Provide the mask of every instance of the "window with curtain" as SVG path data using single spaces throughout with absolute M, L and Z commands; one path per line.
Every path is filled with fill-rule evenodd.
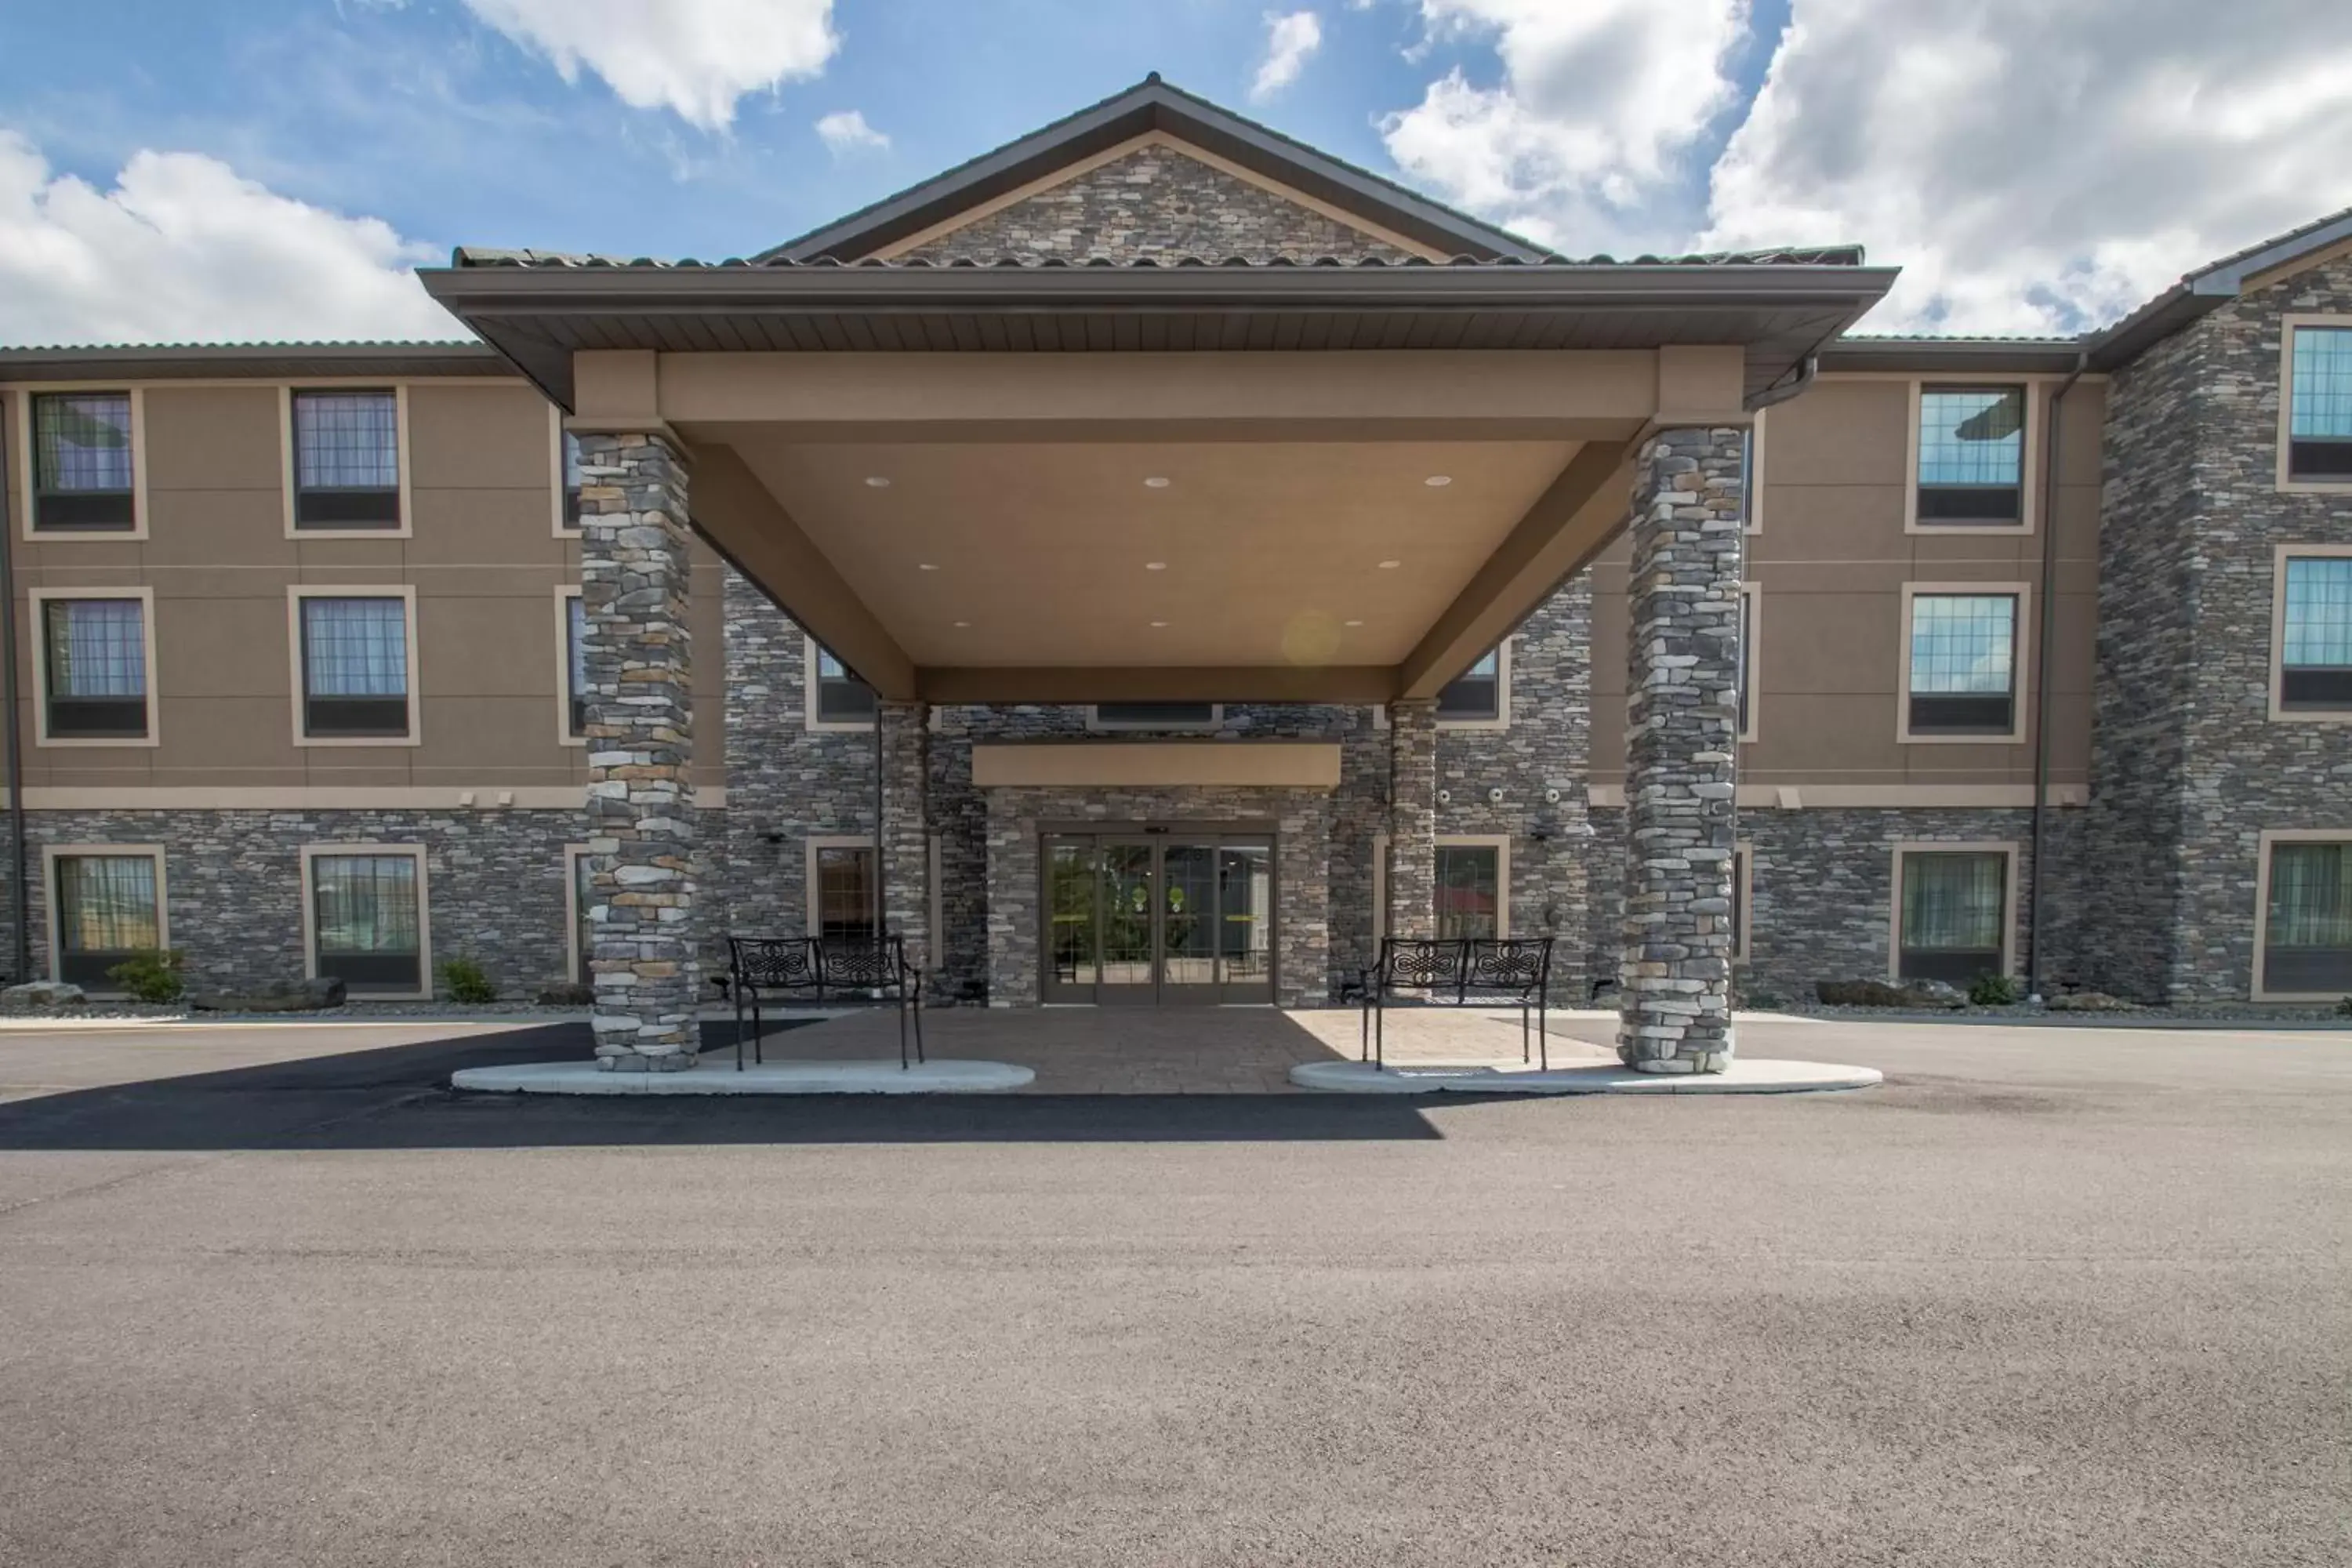
M 55 861 L 54 901 L 59 979 L 92 990 L 115 989 L 106 973 L 135 952 L 162 946 L 155 859 L 142 855 L 59 855 Z
M 870 722 L 877 717 L 877 697 L 872 688 L 851 673 L 835 656 L 820 645 L 816 648 L 815 663 L 817 678 L 816 713 L 820 722 Z
M 1912 598 L 1909 661 L 1909 729 L 1913 734 L 2010 734 L 2016 725 L 2014 653 L 2019 600 L 2015 595 L 1958 595 L 1920 594 Z
M 1490 649 L 1461 676 L 1442 688 L 1438 696 L 1436 712 L 1441 720 L 1492 721 L 1499 718 L 1500 706 L 1499 672 L 1499 650 Z
M 2022 386 L 1966 387 L 1923 387 L 1917 432 L 1916 521 L 1923 525 L 2014 525 L 2022 521 L 2025 390 Z
M 410 719 L 405 602 L 399 597 L 306 597 L 300 598 L 305 732 L 312 737 L 407 737 Z
M 2284 562 L 2284 610 L 2281 653 L 2280 692 L 2282 707 L 2293 710 L 2331 711 L 2352 710 L 2352 557 L 2290 557 Z
M 583 485 L 581 450 L 578 437 L 569 430 L 560 433 L 562 468 L 562 516 L 564 528 L 580 527 L 581 512 L 580 494 Z
M 315 856 L 310 861 L 316 969 L 320 976 L 340 978 L 352 992 L 407 993 L 425 989 L 416 858 L 406 854 L 351 853 Z
M 587 726 L 587 680 L 585 649 L 587 625 L 583 595 L 572 593 L 566 600 L 566 646 L 568 734 L 573 737 L 585 736 Z
M 1979 975 L 2004 972 L 2007 855 L 1997 851 L 1910 851 L 1903 855 L 1897 975 L 1902 978 L 1937 980 L 1963 986 Z
M 875 852 L 871 847 L 845 846 L 820 846 L 816 852 L 816 886 L 814 889 L 817 935 L 830 941 L 874 941 L 873 902 Z
M 2352 482 L 2352 328 L 2298 326 L 2292 332 L 2292 359 L 2289 371 L 2288 472 L 2292 479 Z
M 1202 702 L 1144 701 L 1097 704 L 1093 709 L 1096 723 L 1129 727 L 1192 728 L 1208 726 L 1217 722 L 1217 705 Z
M 135 599 L 74 599 L 47 600 L 43 611 L 46 718 L 49 735 L 61 738 L 145 738 L 149 725 L 142 601 Z
M 33 427 L 34 527 L 42 530 L 76 531 L 131 530 L 135 525 L 131 400 L 128 393 L 36 394 L 30 401 Z
M 2277 994 L 2352 994 L 2352 841 L 2340 842 L 2280 842 L 2272 846 L 2262 977 L 2263 990 Z
M 1442 941 L 1500 936 L 1503 889 L 1499 878 L 1499 851 L 1497 846 L 1441 845 L 1436 846 L 1435 934 Z
M 400 524 L 397 395 L 388 391 L 299 390 L 291 394 L 295 447 L 296 526 L 337 530 L 397 528 Z

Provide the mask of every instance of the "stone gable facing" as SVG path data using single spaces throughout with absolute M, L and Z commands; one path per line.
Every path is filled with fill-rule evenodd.
M 1411 259 L 1410 252 L 1169 147 L 1154 145 L 1137 150 L 912 248 L 898 258 L 934 262 L 1061 259 L 1129 261 L 1195 256 L 1217 260 L 1237 256 L 1256 262 L 1318 258 Z

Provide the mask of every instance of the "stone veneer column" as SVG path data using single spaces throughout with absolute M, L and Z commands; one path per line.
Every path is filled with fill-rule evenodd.
M 1659 1073 L 1721 1072 L 1735 1050 L 1730 1009 L 1738 625 L 1743 541 L 1740 468 L 1745 432 L 1734 427 L 1662 430 L 1642 445 L 1633 492 L 1626 797 L 1629 855 L 1621 983 L 1619 1056 L 1630 1068 Z
M 1426 939 L 1435 935 L 1435 803 L 1437 769 L 1436 703 L 1433 700 L 1394 701 L 1389 708 L 1391 774 L 1390 786 L 1387 934 L 1402 939 Z
M 925 703 L 886 701 L 879 704 L 884 826 L 879 843 L 879 869 L 883 881 L 886 930 L 904 939 L 908 962 L 926 977 L 936 966 L 930 955 L 928 813 L 928 707 Z
M 587 789 L 594 1038 L 599 1068 L 632 1071 L 675 1071 L 694 1066 L 698 1047 L 697 973 L 692 933 L 695 885 L 692 787 L 691 663 L 688 614 L 690 576 L 686 464 L 680 452 L 663 436 L 580 434 L 582 555 L 589 779 Z

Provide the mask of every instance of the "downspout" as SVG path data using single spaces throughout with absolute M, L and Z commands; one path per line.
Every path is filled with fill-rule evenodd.
M 2057 498 L 2061 449 L 2060 403 L 2088 368 L 2088 352 L 2080 352 L 2074 367 L 2049 399 L 2042 507 L 2042 546 L 2036 679 L 2034 743 L 2034 790 L 2032 806 L 2032 849 L 2028 900 L 2029 936 L 2027 988 L 2030 999 L 2039 1000 L 2042 995 L 2044 934 L 2044 868 L 2050 772 L 2051 692 L 2054 660 L 2053 644 L 2055 624 L 2055 574 L 2058 530 Z
M 1807 354 L 1787 377 L 1753 397 L 1745 401 L 1748 411 L 1759 411 L 1791 399 L 1811 386 L 1817 378 L 1819 372 L 1819 354 Z
M 5 722 L 0 722 L 0 750 L 5 750 L 12 910 L 14 924 L 12 983 L 23 983 L 32 979 L 26 849 L 24 818 L 22 762 L 19 739 L 19 685 L 16 602 L 13 569 L 14 543 L 17 530 L 12 526 L 0 542 L 0 685 L 5 691 Z M 5 427 L 0 427 L 0 523 L 7 521 L 10 488 Z

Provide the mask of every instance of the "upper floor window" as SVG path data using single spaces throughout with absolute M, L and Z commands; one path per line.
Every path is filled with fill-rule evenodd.
M 581 447 L 577 436 L 567 430 L 559 432 L 561 472 L 560 526 L 565 531 L 577 531 L 581 525 L 581 490 L 583 486 Z
M 2015 526 L 2023 522 L 2026 392 L 2022 386 L 1928 386 L 1921 388 L 1916 441 L 1916 521 L 1922 526 Z
M 1461 676 L 1440 689 L 1435 710 L 1440 721 L 1496 721 L 1501 717 L 1502 689 L 1501 657 L 1499 648 L 1487 651 Z
M 2016 653 L 2020 596 L 2017 593 L 1973 594 L 1919 593 L 1909 599 L 1906 734 L 2010 737 L 2017 731 Z
M 1209 728 L 1220 723 L 1223 712 L 1218 704 L 1201 702 L 1160 701 L 1132 701 L 1097 704 L 1092 708 L 1092 720 L 1096 726 L 1116 728 Z
M 299 596 L 303 735 L 313 738 L 407 739 L 411 733 L 412 710 L 407 605 L 404 596 L 349 596 L 319 595 Z
M 2352 712 L 2352 554 L 2288 555 L 2282 562 L 2278 705 L 2283 711 Z
M 329 530 L 398 529 L 401 525 L 398 395 L 393 391 L 300 390 L 291 392 L 294 450 L 295 521 L 297 528 Z
M 1756 665 L 1759 584 L 1742 584 L 1739 596 L 1738 647 L 1736 663 L 1737 683 L 1737 738 L 1745 741 L 1755 739 L 1754 671 Z
M 869 726 L 875 720 L 877 707 L 875 689 L 852 673 L 831 651 L 812 640 L 810 721 L 814 725 Z
M 2295 326 L 2291 329 L 2286 472 L 2290 479 L 2352 483 L 2352 327 Z
M 40 600 L 45 740 L 140 740 L 152 733 L 144 599 L 73 596 Z
M 1759 409 L 1745 436 L 1742 446 L 1740 476 L 1742 517 L 1745 531 L 1751 533 L 1760 531 L 1762 521 L 1760 515 L 1764 432 L 1766 413 Z
M 566 739 L 584 738 L 587 727 L 587 693 L 586 648 L 587 623 L 583 595 L 576 590 L 564 595 L 564 642 L 566 681 Z
M 127 393 L 37 394 L 30 399 L 33 439 L 33 527 L 42 531 L 130 531 L 136 528 L 131 395 Z

